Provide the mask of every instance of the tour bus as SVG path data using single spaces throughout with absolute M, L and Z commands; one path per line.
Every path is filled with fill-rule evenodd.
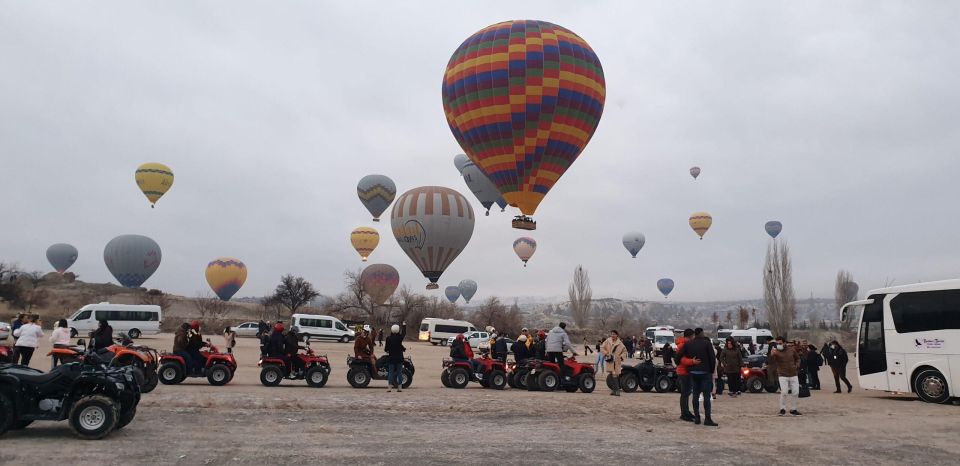
M 652 326 L 645 329 L 644 335 L 647 340 L 655 340 L 655 333 L 658 331 L 664 331 L 668 330 L 672 332 L 676 332 L 673 326 L 665 325 L 661 325 L 659 326 Z
M 461 334 L 477 330 L 471 323 L 461 320 L 430 318 L 424 318 L 421 323 L 418 338 L 419 341 L 428 341 L 435 345 L 439 344 L 445 346 L 449 338 Z
M 300 334 L 306 334 L 310 335 L 311 339 L 321 340 L 325 339 L 330 340 L 335 340 L 344 343 L 354 340 L 356 335 L 354 330 L 350 329 L 338 318 L 326 315 L 292 314 L 292 326 L 297 327 Z
M 719 343 L 723 345 L 728 337 L 732 337 L 732 339 L 740 344 L 744 348 L 748 348 L 751 343 L 755 345 L 757 353 L 765 352 L 768 344 L 774 338 L 771 331 L 767 329 L 748 328 L 750 329 L 720 329 L 717 333 Z
M 841 310 L 842 319 L 855 307 L 862 307 L 858 328 L 857 348 L 855 354 L 858 364 L 858 377 L 861 388 L 891 392 L 915 392 L 924 402 L 943 403 L 960 396 L 960 279 L 955 279 L 885 288 L 869 291 L 867 299 L 846 303 Z
M 107 320 L 115 334 L 124 333 L 135 339 L 145 334 L 159 334 L 162 318 L 162 312 L 160 307 L 156 305 L 135 305 L 113 304 L 106 302 L 96 304 L 89 304 L 82 307 L 67 319 L 67 324 L 73 338 L 81 334 L 85 336 L 97 328 L 100 320 Z

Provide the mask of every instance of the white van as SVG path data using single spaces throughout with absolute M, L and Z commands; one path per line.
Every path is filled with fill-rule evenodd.
M 445 346 L 450 338 L 460 334 L 478 330 L 470 323 L 466 321 L 450 319 L 424 318 L 421 324 L 418 337 L 418 341 L 428 341 L 435 345 L 439 344 Z
M 335 317 L 324 315 L 294 314 L 292 317 L 292 326 L 296 326 L 301 334 L 309 334 L 312 339 L 320 339 L 335 340 L 345 343 L 355 339 L 355 331 L 349 328 L 341 321 Z
M 66 320 L 72 336 L 85 335 L 98 328 L 99 320 L 107 320 L 115 333 L 126 333 L 131 338 L 137 338 L 145 334 L 159 334 L 162 320 L 162 312 L 160 307 L 156 305 L 135 305 L 113 304 L 106 302 L 95 304 L 89 304 L 82 307 Z
M 741 345 L 744 349 L 748 349 L 751 343 L 755 344 L 757 354 L 765 352 L 770 342 L 774 338 L 771 331 L 767 329 L 748 328 L 750 329 L 720 329 L 717 334 L 719 342 L 722 346 L 727 338 L 730 337 Z

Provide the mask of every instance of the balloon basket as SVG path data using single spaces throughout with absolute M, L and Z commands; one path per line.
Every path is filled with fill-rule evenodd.
M 516 229 L 527 230 L 536 230 L 536 222 L 531 218 L 523 215 L 515 217 L 512 221 L 512 227 Z
M 373 218 L 372 221 L 375 222 L 380 222 L 380 219 L 378 218 Z
M 439 288 L 439 285 L 435 283 L 430 283 L 426 285 L 426 289 L 429 290 L 435 290 Z

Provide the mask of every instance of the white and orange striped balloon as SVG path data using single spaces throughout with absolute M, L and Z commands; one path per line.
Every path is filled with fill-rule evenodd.
M 445 187 L 433 186 L 426 186 L 412 189 L 399 196 L 394 203 L 391 215 L 391 224 L 394 235 L 402 249 L 430 282 L 426 289 L 438 289 L 437 282 L 442 274 L 467 245 L 473 233 L 475 220 L 473 209 L 465 197 L 457 191 Z

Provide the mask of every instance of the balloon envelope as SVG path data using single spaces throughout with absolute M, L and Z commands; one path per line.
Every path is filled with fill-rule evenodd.
M 697 178 L 701 172 L 701 171 L 700 167 L 695 166 L 689 169 L 689 171 L 691 176 L 695 179 L 697 179 Z
M 595 53 L 583 39 L 567 29 L 544 21 L 514 20 L 491 25 L 468 37 L 455 51 L 448 62 L 442 85 L 442 100 L 446 119 L 455 138 L 470 158 L 495 185 L 508 203 L 519 208 L 526 215 L 532 215 L 545 195 L 582 152 L 599 124 L 605 102 L 605 84 L 602 66 Z
M 632 256 L 634 259 L 645 243 L 645 237 L 642 233 L 636 232 L 625 233 L 622 239 L 622 242 L 624 246 Z
M 106 244 L 104 251 L 104 260 L 108 269 L 122 286 L 129 288 L 138 288 L 157 270 L 161 261 L 161 249 L 155 241 L 145 236 L 129 234 L 118 236 Z
M 459 287 L 461 294 L 464 298 L 467 304 L 472 298 L 475 294 L 478 288 L 478 285 L 476 281 L 470 279 L 466 279 L 459 282 Z
M 358 227 L 353 230 L 350 236 L 351 244 L 361 257 L 362 261 L 367 261 L 369 256 L 377 246 L 379 242 L 379 234 L 376 229 L 368 227 Z
M 781 221 L 768 221 L 765 225 L 765 230 L 772 238 L 776 238 L 781 232 L 783 227 Z
M 373 221 L 379 221 L 379 217 L 389 206 L 396 196 L 396 187 L 394 183 L 390 178 L 383 175 L 374 174 L 363 177 L 360 181 L 357 186 L 358 197 L 373 217 Z
M 74 264 L 78 257 L 78 251 L 74 246 L 64 243 L 58 243 L 50 246 L 46 252 L 46 256 L 49 262 L 58 273 L 62 274 Z
M 518 257 L 522 260 L 525 266 L 528 261 L 536 251 L 537 243 L 533 238 L 527 237 L 520 237 L 514 241 L 513 248 Z
M 148 199 L 152 206 L 173 186 L 174 176 L 171 169 L 165 165 L 158 163 L 146 163 L 139 166 L 135 173 L 135 180 L 139 188 Z
M 247 277 L 247 269 L 244 263 L 237 259 L 226 257 L 220 257 L 210 262 L 206 268 L 205 275 L 207 282 L 216 295 L 223 301 L 229 301 L 232 297 L 243 285 Z
M 489 210 L 495 202 L 505 208 L 506 204 L 499 191 L 496 187 L 478 167 L 471 161 L 468 158 L 460 170 L 461 175 L 466 183 L 468 187 L 486 210 L 486 215 L 489 215 Z M 462 154 L 458 154 L 458 157 L 467 158 Z M 455 157 L 455 165 L 458 161 Z
M 361 272 L 360 281 L 362 287 L 370 296 L 374 304 L 379 305 L 383 305 L 395 291 L 399 284 L 399 273 L 393 266 L 386 264 L 371 264 Z
M 666 297 L 671 293 L 674 288 L 674 281 L 669 278 L 663 278 L 657 281 L 657 287 L 660 292 Z
M 855 300 L 859 291 L 859 287 L 857 283 L 852 281 L 844 282 L 844 289 L 848 297 L 852 297 Z
M 445 187 L 433 186 L 426 186 L 412 189 L 402 194 L 394 204 L 391 215 L 391 224 L 394 235 L 402 249 L 430 282 L 426 289 L 438 289 L 437 282 L 442 274 L 467 245 L 473 233 L 475 220 L 474 213 L 469 201 L 459 192 Z
M 698 235 L 701 240 L 712 224 L 712 218 L 710 214 L 706 212 L 694 212 L 689 218 L 689 225 Z
M 447 286 L 445 289 L 445 295 L 448 300 L 452 303 L 454 303 L 458 300 L 461 295 L 461 289 L 457 286 Z

